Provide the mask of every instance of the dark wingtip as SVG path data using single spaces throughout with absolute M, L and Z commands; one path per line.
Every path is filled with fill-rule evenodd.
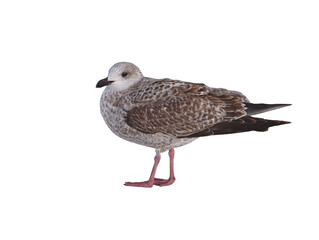
M 281 121 L 283 125 L 284 124 L 291 124 L 293 122 L 287 121 Z
M 292 106 L 291 105 L 293 104 L 274 104 L 277 105 L 281 108 L 282 107 Z
M 271 120 L 260 118 L 256 118 L 249 116 L 244 116 L 244 117 L 228 122 L 222 122 L 212 126 L 204 130 L 190 135 L 177 137 L 179 138 L 200 137 L 214 135 L 228 134 L 244 132 L 253 131 L 263 132 L 268 131 L 269 127 L 277 126 L 285 124 L 289 124 L 292 123 L 288 121 L 276 120 Z
M 254 115 L 266 112 L 289 106 L 293 105 L 291 104 L 268 104 L 260 103 L 262 104 L 247 103 L 245 102 L 244 104 L 246 108 L 246 110 L 245 110 L 248 115 Z
M 290 124 L 292 123 L 289 121 L 285 121 L 277 120 L 277 124 L 276 125 Z

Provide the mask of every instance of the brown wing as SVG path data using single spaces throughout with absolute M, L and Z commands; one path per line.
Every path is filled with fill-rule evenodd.
M 209 94 L 211 90 L 210 88 L 203 84 L 199 84 L 179 81 L 177 80 L 165 79 L 159 80 L 144 78 L 139 84 L 139 85 L 134 88 L 132 92 L 128 93 L 123 99 L 123 104 L 128 108 L 140 105 L 150 104 L 154 104 L 158 102 L 163 102 L 168 101 L 173 98 L 179 97 L 192 96 L 201 96 Z
M 153 134 L 154 133 L 159 133 L 168 134 L 177 137 L 183 137 L 198 133 L 219 123 L 239 118 L 246 115 L 244 107 L 242 103 L 243 99 L 241 97 L 232 95 L 219 95 L 207 93 L 200 95 L 196 95 L 196 91 L 193 90 L 195 94 L 186 93 L 178 88 L 179 89 L 175 91 L 180 93 L 172 96 L 168 94 L 168 98 L 160 99 L 155 102 L 151 102 L 148 104 L 138 104 L 127 111 L 126 122 L 133 128 L 145 133 Z

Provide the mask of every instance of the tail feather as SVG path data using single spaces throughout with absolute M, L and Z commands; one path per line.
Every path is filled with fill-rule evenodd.
M 290 104 L 258 104 L 248 103 L 244 103 L 244 104 L 246 108 L 245 112 L 246 110 L 247 115 L 254 115 L 269 111 L 270 111 L 284 107 L 292 105 Z
M 235 120 L 231 122 L 226 122 L 218 124 L 212 127 L 212 131 L 214 132 L 214 135 L 225 134 L 244 132 L 251 131 L 257 131 L 262 132 L 266 131 L 271 127 L 285 124 L 289 124 L 291 122 L 286 121 L 276 120 L 271 120 L 260 118 L 256 118 L 248 116 L 246 116 L 239 119 Z
M 219 123 L 215 125 L 200 132 L 186 136 L 183 137 L 199 137 L 212 135 L 216 135 L 227 134 L 244 132 L 253 131 L 261 131 L 259 132 L 267 131 L 269 127 L 281 125 L 285 124 L 289 124 L 291 122 L 276 120 L 269 120 L 261 118 L 256 118 L 249 116 L 245 116 L 243 117 L 229 122 L 225 122 Z

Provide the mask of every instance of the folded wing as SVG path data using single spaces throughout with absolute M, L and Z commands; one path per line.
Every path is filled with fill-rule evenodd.
M 228 122 L 242 117 L 246 115 L 245 108 L 243 102 L 245 99 L 236 93 L 235 95 L 217 94 L 213 92 L 203 84 L 196 84 L 180 82 L 172 82 L 167 80 L 150 85 L 148 90 L 145 89 L 146 93 L 141 93 L 135 92 L 130 95 L 130 102 L 133 103 L 127 111 L 126 121 L 128 125 L 137 130 L 142 132 L 151 134 L 158 133 L 168 134 L 177 137 L 186 137 L 203 131 L 208 128 L 222 122 Z

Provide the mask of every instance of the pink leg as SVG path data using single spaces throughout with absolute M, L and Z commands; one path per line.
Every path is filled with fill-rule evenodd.
M 152 171 L 150 177 L 148 181 L 140 182 L 127 182 L 123 185 L 127 186 L 142 187 L 152 188 L 150 187 L 152 187 L 154 183 L 154 179 L 157 167 L 160 161 L 161 156 L 159 151 L 156 151 L 156 155 L 154 159 L 155 162 L 154 163 Z
M 168 186 L 174 183 L 175 182 L 174 169 L 174 150 L 173 148 L 169 150 L 170 166 L 170 174 L 169 179 L 163 179 L 155 178 L 154 181 L 154 185 L 163 186 Z

